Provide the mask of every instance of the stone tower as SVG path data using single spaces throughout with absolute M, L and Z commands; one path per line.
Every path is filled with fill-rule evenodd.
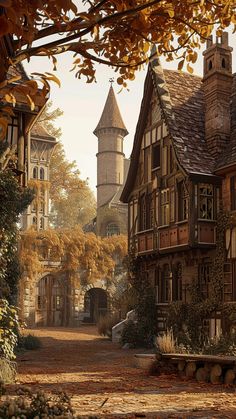
M 230 102 L 232 90 L 232 83 L 233 79 L 232 72 L 232 49 L 228 44 L 228 33 L 223 33 L 221 37 L 217 37 L 214 43 L 211 35 L 207 42 L 207 48 L 204 52 L 204 71 L 203 84 L 205 104 L 205 136 L 207 143 L 208 149 L 213 156 L 217 158 L 224 149 L 229 141 L 231 129 Z
M 97 209 L 109 203 L 123 185 L 124 184 L 125 170 L 125 156 L 123 150 L 123 142 L 124 138 L 128 133 L 121 116 L 114 92 L 112 85 L 111 85 L 103 111 L 99 122 L 94 132 L 98 139 L 97 168 Z

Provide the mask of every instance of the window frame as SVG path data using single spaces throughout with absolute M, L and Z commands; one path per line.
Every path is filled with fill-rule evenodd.
M 215 209 L 214 207 L 215 203 L 215 195 L 214 186 L 213 184 L 203 183 L 199 183 L 198 186 L 198 218 L 199 220 L 208 221 L 214 221 Z M 201 200 L 204 200 L 202 199 L 206 199 L 207 204 L 206 215 L 209 209 L 208 210 L 208 206 L 210 201 L 211 201 L 211 208 L 212 214 L 211 218 L 205 217 L 202 216 L 201 211 Z M 203 188 L 207 189 L 207 188 L 211 187 L 212 191 L 212 194 L 206 193 L 201 193 L 200 189 Z

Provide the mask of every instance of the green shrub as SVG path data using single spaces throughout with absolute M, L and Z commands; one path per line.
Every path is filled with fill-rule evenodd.
M 21 337 L 20 335 L 18 347 L 20 349 L 31 350 L 35 350 L 40 349 L 42 345 L 40 339 L 33 335 L 29 334 L 26 336 L 22 335 Z
M 42 419 L 58 417 L 63 418 L 75 418 L 71 405 L 70 399 L 65 393 L 61 393 L 56 396 L 48 397 L 44 392 L 40 391 L 36 395 L 32 394 L 31 390 L 26 388 L 19 391 L 20 395 L 16 398 L 12 399 L 8 399 L 1 402 L 0 409 L 0 418 L 8 419 L 17 418 L 31 419 L 34 418 Z
M 0 358 L 0 383 L 5 384 L 11 384 L 15 382 L 16 372 L 16 363 L 8 360 L 4 358 Z
M 131 320 L 128 320 L 124 325 L 124 327 L 121 334 L 121 342 L 124 346 L 124 344 L 129 344 L 130 347 L 134 348 L 138 346 L 138 340 L 137 327 L 135 322 Z
M 154 337 L 150 330 L 141 322 L 142 323 L 131 321 L 133 320 L 128 320 L 125 324 L 121 334 L 121 342 L 123 345 L 128 343 L 131 348 L 142 347 L 153 347 L 154 345 Z
M 0 299 L 0 357 L 7 358 L 5 359 L 11 360 L 15 358 L 14 352 L 18 341 L 18 331 L 20 326 L 16 307 L 9 305 L 8 301 L 4 299 Z
M 215 355 L 229 355 L 236 356 L 236 341 L 235 336 L 225 336 L 221 335 L 221 336 L 210 339 L 206 341 L 202 349 L 202 353 L 206 354 Z
M 103 336 L 108 336 L 110 339 L 112 335 L 112 327 L 116 325 L 116 324 L 120 322 L 120 319 L 118 313 L 113 313 L 115 314 L 107 314 L 104 316 L 100 317 L 98 322 L 97 325 L 98 329 L 98 333 Z

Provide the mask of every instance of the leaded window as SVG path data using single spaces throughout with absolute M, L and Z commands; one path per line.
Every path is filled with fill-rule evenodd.
M 161 191 L 161 219 L 162 225 L 168 225 L 169 223 L 169 189 L 167 189 Z
M 19 122 L 18 117 L 12 117 L 9 123 L 8 124 L 6 139 L 6 142 L 11 146 L 16 145 L 18 141 L 19 133 Z
M 140 201 L 140 231 L 142 231 L 146 230 L 147 220 L 147 212 L 146 197 L 147 196 L 143 195 Z
M 213 220 L 214 218 L 214 207 L 213 209 L 214 202 L 213 185 L 209 184 L 200 184 L 199 187 L 199 217 L 200 219 Z
M 179 221 L 187 220 L 188 219 L 189 201 L 189 197 L 187 189 L 183 180 L 178 185 L 178 192 L 179 210 L 179 217 L 178 215 Z
M 204 264 L 200 264 L 198 270 L 198 275 L 200 290 L 203 298 L 205 299 L 209 297 L 210 293 L 211 272 L 211 264 L 209 263 L 202 263 Z

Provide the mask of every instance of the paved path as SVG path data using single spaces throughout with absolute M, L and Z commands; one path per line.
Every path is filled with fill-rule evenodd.
M 80 418 L 155 418 L 184 418 L 188 419 L 197 418 L 205 419 L 222 418 L 236 418 L 236 389 L 223 386 L 201 385 L 195 382 L 187 382 L 171 376 L 149 376 L 141 370 L 134 367 L 133 356 L 138 350 L 124 350 L 109 341 L 98 336 L 94 326 L 81 326 L 81 329 L 49 328 L 25 331 L 39 336 L 42 342 L 42 349 L 34 351 L 27 351 L 19 357 L 18 383 L 29 385 L 35 390 L 39 389 L 55 393 L 62 389 L 72 396 L 73 405 Z M 15 386 L 10 391 L 15 392 Z

